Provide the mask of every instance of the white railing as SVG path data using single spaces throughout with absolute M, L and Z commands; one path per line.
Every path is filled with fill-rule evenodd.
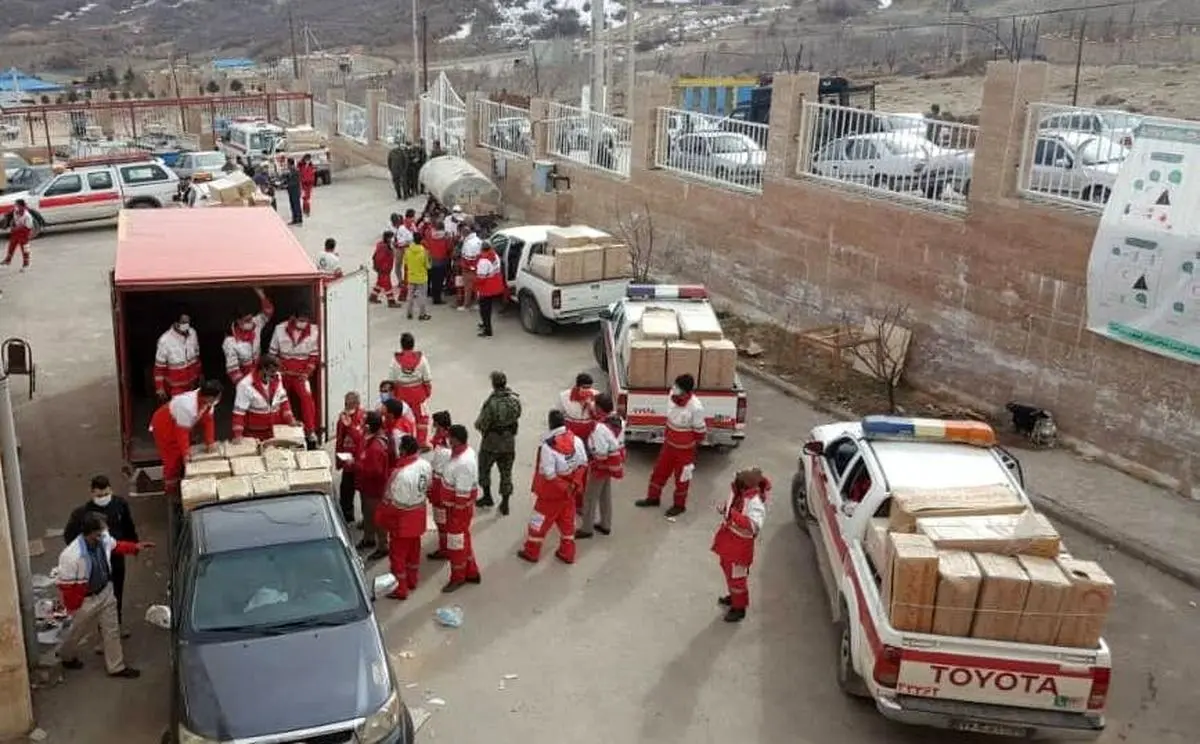
M 532 121 L 529 110 L 522 108 L 484 99 L 476 99 L 476 115 L 478 146 L 524 158 L 533 157 L 533 136 Z
M 656 144 L 654 155 L 655 166 L 719 186 L 761 194 L 767 159 L 768 125 L 671 108 L 659 108 L 657 112 Z
M 0 148 L 21 147 L 32 146 L 29 121 L 24 115 L 0 114 Z
M 584 165 L 628 178 L 630 174 L 633 125 L 631 120 L 587 110 L 564 104 L 551 102 L 548 109 L 547 128 L 547 149 L 550 154 Z
M 1017 189 L 1026 197 L 1051 201 L 1093 212 L 1101 212 L 1107 201 L 1120 168 L 1129 153 L 1135 129 L 1146 119 L 1137 115 L 1115 110 L 1082 108 L 1043 103 L 1030 103 L 1028 110 Z
M 797 169 L 799 175 L 868 191 L 874 195 L 955 212 L 965 212 L 971 183 L 978 127 L 973 125 L 932 119 L 910 114 L 898 114 L 807 102 L 803 106 L 802 137 Z
M 367 113 L 364 107 L 336 100 L 337 116 L 336 124 L 337 128 L 336 134 L 363 145 L 368 144 L 368 126 Z
M 444 102 L 424 95 L 421 100 L 421 113 L 422 135 L 427 153 L 431 153 L 439 147 L 448 154 L 461 156 L 465 153 L 466 137 L 466 109 L 451 103 Z
M 379 103 L 377 108 L 376 131 L 376 137 L 378 141 L 389 146 L 408 142 L 408 125 L 405 107 L 387 103 Z
M 317 131 L 328 136 L 333 130 L 333 113 L 329 104 L 314 101 L 312 105 L 313 109 L 313 128 Z

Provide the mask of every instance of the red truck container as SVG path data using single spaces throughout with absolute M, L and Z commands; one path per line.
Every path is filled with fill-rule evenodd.
M 261 334 L 264 353 L 276 326 L 301 309 L 310 313 L 320 330 L 322 362 L 312 382 L 320 429 L 325 429 L 345 392 L 353 390 L 369 396 L 368 355 L 368 275 L 364 267 L 336 280 L 324 280 L 297 238 L 274 210 L 258 207 L 207 209 L 124 210 L 119 217 L 115 266 L 110 276 L 122 446 L 125 463 L 139 476 L 134 483 L 155 482 L 160 463 L 148 426 L 157 404 L 152 371 L 158 337 L 183 313 L 187 313 L 199 337 L 204 378 L 221 380 L 226 389 L 217 413 L 218 438 L 229 438 L 233 390 L 224 368 L 222 344 L 236 315 L 258 311 L 258 299 L 253 290 L 261 287 L 276 310 Z

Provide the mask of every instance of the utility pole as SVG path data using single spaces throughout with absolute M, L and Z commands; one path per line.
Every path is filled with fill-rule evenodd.
M 35 624 L 35 614 L 29 544 L 19 457 L 19 445 L 17 437 L 11 394 L 11 378 L 4 370 L 0 370 L 0 469 L 3 477 L 0 481 L 5 503 L 4 516 L 7 521 L 7 532 L 2 536 L 9 538 L 14 576 L 27 666 L 34 664 L 38 657 L 38 646 Z M 8 558 L 4 557 L 0 563 L 7 562 Z
M 636 59 L 634 21 L 635 23 L 635 0 L 628 0 L 626 13 L 627 63 L 627 91 L 625 103 L 625 117 L 632 119 L 634 111 L 633 106 L 636 72 Z
M 1071 106 L 1077 105 L 1081 71 L 1083 51 L 1087 17 L 1085 14 L 1079 27 L 1079 37 L 1077 47 L 1077 52 Z
M 297 44 L 293 11 L 289 5 L 288 12 L 288 22 L 291 46 L 293 74 L 294 80 L 300 79 L 299 64 L 297 53 Z M 306 44 L 307 42 L 307 33 L 306 35 Z
M 421 12 L 421 58 L 422 80 L 422 92 L 428 92 L 428 25 L 427 12 Z
M 419 43 L 418 28 L 418 9 L 417 0 L 411 0 L 412 26 L 413 64 L 413 96 L 414 100 L 419 99 L 421 92 L 421 80 L 420 76 L 421 66 L 421 52 Z
M 593 0 L 591 4 L 592 73 L 590 86 L 589 105 L 590 110 L 603 113 L 605 108 L 604 103 L 605 57 L 604 45 L 601 39 L 604 28 L 604 0 Z

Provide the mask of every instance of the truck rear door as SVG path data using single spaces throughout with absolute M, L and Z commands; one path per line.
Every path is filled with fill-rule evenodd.
M 332 418 L 331 412 L 339 410 L 341 401 L 346 392 L 354 391 L 363 396 L 370 395 L 369 354 L 369 322 L 368 318 L 369 274 L 364 266 L 338 279 L 330 280 L 324 284 L 324 331 L 323 335 L 324 403 L 322 410 L 327 428 Z

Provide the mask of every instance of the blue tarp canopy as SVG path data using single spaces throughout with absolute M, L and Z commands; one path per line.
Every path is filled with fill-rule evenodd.
M 239 69 L 252 68 L 257 65 L 253 60 L 245 58 L 226 58 L 214 60 L 212 64 L 215 69 Z
M 26 74 L 13 67 L 0 73 L 0 91 L 7 92 L 55 92 L 64 90 L 64 85 L 45 81 Z

